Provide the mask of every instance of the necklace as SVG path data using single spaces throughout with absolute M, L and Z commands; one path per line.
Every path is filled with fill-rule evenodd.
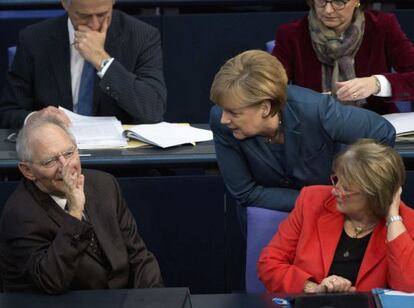
M 374 223 L 364 227 L 358 226 L 354 226 L 353 222 L 351 221 L 350 221 L 352 225 L 354 233 L 353 238 L 358 238 L 358 236 L 364 232 L 372 230 L 376 226 L 377 222 Z
M 364 226 L 355 226 L 353 222 L 350 219 L 349 221 L 351 224 L 353 231 L 354 234 L 348 238 L 353 239 L 354 243 L 353 243 L 344 250 L 343 255 L 344 258 L 348 258 L 350 255 L 351 251 L 358 247 L 363 243 L 367 244 L 366 239 L 365 237 L 361 238 L 359 238 L 360 235 L 364 233 L 369 232 L 369 233 L 376 227 L 377 223 L 377 222 Z M 370 237 L 369 235 L 368 238 Z
M 281 132 L 282 125 L 282 121 L 280 120 L 279 119 L 279 124 L 274 134 L 275 135 L 269 136 L 271 137 L 266 137 L 264 141 L 267 144 L 272 143 L 272 141 L 276 139 L 276 138 Z
M 341 251 L 342 256 L 347 259 L 352 255 L 354 259 L 359 257 L 357 256 L 360 256 L 362 260 L 362 258 L 371 236 L 371 233 L 361 238 L 350 237 L 345 233 L 347 232 L 343 231 L 343 237 L 341 237 L 341 244 L 340 242 L 341 247 L 339 251 Z

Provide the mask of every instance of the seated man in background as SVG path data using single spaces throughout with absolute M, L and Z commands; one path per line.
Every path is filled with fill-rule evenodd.
M 0 105 L 0 128 L 20 128 L 27 119 L 31 119 L 44 115 L 53 116 L 67 125 L 71 123 L 63 112 L 56 108 L 59 105 L 83 115 L 116 116 L 122 123 L 154 123 L 162 121 L 166 105 L 166 90 L 163 77 L 161 44 L 158 30 L 147 24 L 113 9 L 114 0 L 62 0 L 62 4 L 67 13 L 63 16 L 50 19 L 28 27 L 21 32 L 14 62 L 7 79 Z
M 41 291 L 53 294 L 75 289 L 100 289 L 161 287 L 163 283 L 158 263 L 154 256 L 148 251 L 138 232 L 135 221 L 124 200 L 117 182 L 111 175 L 99 171 L 81 170 L 79 154 L 73 137 L 64 125 L 54 120 L 44 117 L 36 119 L 25 125 L 18 135 L 16 148 L 19 159 L 19 169 L 25 177 L 6 203 L 0 222 L 0 267 L 5 291 Z

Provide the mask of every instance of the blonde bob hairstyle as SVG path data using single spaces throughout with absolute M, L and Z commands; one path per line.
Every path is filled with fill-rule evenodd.
M 380 218 L 385 218 L 387 214 L 395 193 L 404 184 L 406 175 L 403 161 L 399 154 L 392 148 L 381 144 L 371 139 L 362 139 L 350 146 L 334 160 L 332 170 L 345 183 L 354 187 L 358 187 L 359 191 L 367 198 L 369 210 L 376 216 Z
M 215 76 L 211 87 L 210 96 L 211 101 L 220 106 L 226 108 L 227 103 L 226 99 L 230 98 L 238 104 L 238 108 L 248 107 L 268 100 L 271 104 L 270 116 L 273 116 L 281 110 L 286 101 L 287 91 L 287 76 L 282 64 L 275 57 L 264 51 L 260 50 L 251 50 L 242 53 L 231 59 L 226 62 Z

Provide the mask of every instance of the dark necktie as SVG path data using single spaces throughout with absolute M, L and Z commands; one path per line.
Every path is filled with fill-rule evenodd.
M 94 231 L 93 230 L 89 245 L 87 249 L 89 253 L 97 259 L 103 266 L 107 268 L 109 267 L 109 263 L 105 254 L 103 251 L 102 247 L 101 247 Z M 88 222 L 88 218 L 86 217 L 86 213 L 84 210 L 81 221 Z M 67 213 L 69 210 L 69 206 L 68 208 L 67 202 L 64 208 L 64 209 Z
M 80 83 L 79 94 L 78 98 L 77 113 L 80 114 L 89 116 L 92 115 L 93 105 L 93 92 L 95 76 L 95 69 L 89 62 L 85 60 L 84 63 Z

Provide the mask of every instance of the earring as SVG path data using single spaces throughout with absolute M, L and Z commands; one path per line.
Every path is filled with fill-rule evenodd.
M 356 8 L 359 8 L 361 4 L 359 1 L 356 5 Z

